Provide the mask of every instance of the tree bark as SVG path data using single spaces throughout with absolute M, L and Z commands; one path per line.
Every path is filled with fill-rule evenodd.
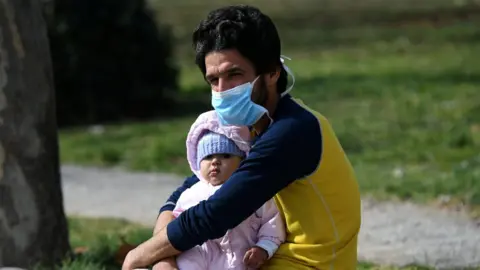
M 67 223 L 64 211 L 60 177 L 54 89 L 52 70 L 46 27 L 42 14 L 41 1 L 35 0 L 0 0 L 0 266 L 12 266 L 30 268 L 40 263 L 48 267 L 60 262 L 70 251 Z

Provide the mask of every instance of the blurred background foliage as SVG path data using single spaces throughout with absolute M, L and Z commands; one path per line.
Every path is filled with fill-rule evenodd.
M 480 206 L 480 63 L 477 59 L 480 51 L 480 7 L 478 0 L 392 0 L 382 1 L 324 0 L 266 0 L 242 2 L 258 6 L 273 18 L 281 35 L 283 53 L 293 59 L 286 64 L 296 73 L 297 81 L 292 94 L 329 118 L 355 167 L 363 193 L 379 197 L 449 202 Z M 73 0 L 45 1 L 45 13 L 48 20 L 54 66 L 62 162 L 98 166 L 119 166 L 134 170 L 171 172 L 185 175 L 190 173 L 185 158 L 185 138 L 189 127 L 199 113 L 209 109 L 209 90 L 193 61 L 191 34 L 197 23 L 213 8 L 239 2 L 228 0 L 183 1 Z

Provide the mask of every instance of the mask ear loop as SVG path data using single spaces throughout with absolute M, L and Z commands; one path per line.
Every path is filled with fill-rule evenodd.
M 286 59 L 290 60 L 292 59 L 286 56 L 282 55 L 280 56 L 280 60 L 281 62 L 283 67 L 289 76 L 290 75 L 292 78 L 292 84 L 279 96 L 283 97 L 287 94 L 292 90 L 295 83 L 295 76 L 294 76 L 292 71 L 289 68 L 289 67 L 284 64 L 284 59 Z M 273 124 L 274 120 L 270 117 L 269 113 L 267 111 L 267 115 L 270 120 L 270 123 L 268 127 L 269 127 Z
M 284 63 L 285 59 L 290 60 L 292 59 L 286 56 L 282 55 L 281 54 L 280 60 L 282 64 L 283 68 L 284 68 L 288 75 L 290 75 L 292 79 L 292 83 L 281 95 L 281 97 L 285 96 L 287 94 L 292 90 L 295 83 L 295 77 L 293 73 L 290 68 L 286 65 Z

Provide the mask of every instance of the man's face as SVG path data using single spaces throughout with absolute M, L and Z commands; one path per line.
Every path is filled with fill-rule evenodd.
M 211 86 L 212 90 L 218 92 L 222 92 L 243 84 L 249 82 L 253 82 L 256 78 L 254 65 L 246 58 L 241 55 L 237 50 L 233 49 L 216 51 L 207 54 L 205 58 L 206 72 L 205 77 L 207 81 Z M 266 86 L 263 76 L 260 76 L 255 83 L 252 93 L 252 101 L 260 105 L 265 105 L 268 96 L 268 92 Z

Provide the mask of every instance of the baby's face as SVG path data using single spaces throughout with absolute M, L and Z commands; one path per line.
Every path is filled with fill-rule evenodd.
M 223 184 L 232 174 L 239 166 L 241 159 L 240 157 L 228 154 L 216 154 L 208 156 L 201 161 L 200 166 L 200 172 L 202 177 L 212 185 L 214 186 Z

